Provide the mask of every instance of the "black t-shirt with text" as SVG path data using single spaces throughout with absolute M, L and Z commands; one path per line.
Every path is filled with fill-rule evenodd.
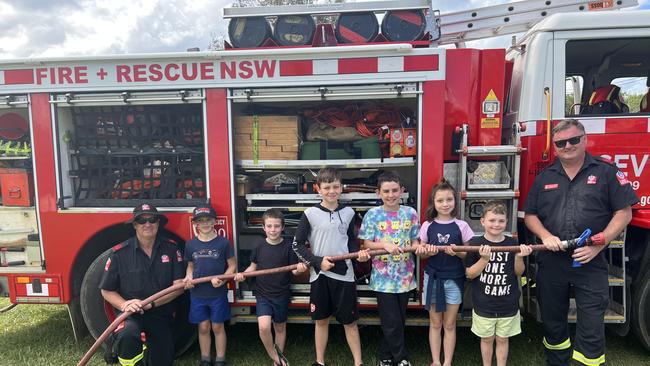
M 292 241 L 289 239 L 284 239 L 280 244 L 274 245 L 268 243 L 265 238 L 260 238 L 251 254 L 251 262 L 257 264 L 257 270 L 276 268 L 298 263 L 298 259 L 292 248 Z M 291 272 L 279 273 L 256 277 L 254 279 L 254 295 L 269 298 L 274 298 L 286 296 L 290 294 L 290 290 Z
M 515 257 L 516 253 L 502 252 L 492 252 L 490 258 L 489 262 L 479 276 L 471 280 L 473 306 L 474 310 L 478 315 L 491 318 L 500 317 L 507 317 L 515 315 L 518 311 L 519 305 L 520 290 L 517 282 L 518 280 L 514 270 L 515 266 Z M 512 238 L 506 236 L 502 242 L 497 243 L 491 242 L 482 236 L 471 239 L 469 243 L 473 246 L 487 245 L 494 246 L 510 246 L 519 244 Z M 480 259 L 479 252 L 468 253 L 466 257 L 466 267 L 470 267 Z

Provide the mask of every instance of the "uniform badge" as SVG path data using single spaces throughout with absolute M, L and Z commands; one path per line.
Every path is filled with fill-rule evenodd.
M 594 175 L 589 175 L 587 179 L 587 184 L 590 185 L 595 185 L 597 182 L 597 177 Z
M 630 183 L 623 172 L 619 171 L 616 173 L 616 177 L 619 182 L 620 186 L 621 185 L 629 184 Z
M 176 251 L 176 256 L 177 262 L 182 262 L 183 260 L 182 256 L 179 250 Z
M 165 255 L 162 255 L 161 258 L 162 263 L 166 263 L 170 262 L 170 260 L 169 256 Z
M 111 263 L 111 258 L 108 258 L 107 262 L 106 262 L 104 270 L 107 271 L 109 270 Z
M 557 183 L 553 183 L 555 184 L 547 184 L 544 186 L 544 190 L 548 190 L 555 189 L 559 188 L 559 184 Z

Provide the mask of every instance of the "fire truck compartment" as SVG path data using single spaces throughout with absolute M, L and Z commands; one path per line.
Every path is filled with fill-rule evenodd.
M 32 156 L 30 127 L 26 96 L 12 96 L 6 104 L 0 106 L 0 273 L 27 272 L 39 272 L 43 270 L 43 264 L 35 197 L 34 174 Z M 7 293 L 8 286 L 0 290 L 0 296 Z
M 75 207 L 107 207 L 133 206 L 141 199 L 163 206 L 193 206 L 206 198 L 205 171 L 204 121 L 200 92 L 187 93 L 181 92 L 159 92 L 155 95 L 133 94 L 70 95 L 56 96 L 56 130 L 59 150 L 60 208 Z
M 240 272 L 250 264 L 250 254 L 258 238 L 263 236 L 262 215 L 269 208 L 280 208 L 285 216 L 285 237 L 292 238 L 303 211 L 321 201 L 315 186 L 318 169 L 332 167 L 341 170 L 343 175 L 343 192 L 339 202 L 355 209 L 359 226 L 365 212 L 372 207 L 381 205 L 381 201 L 375 192 L 377 177 L 384 171 L 390 170 L 398 173 L 405 188 L 401 202 L 418 209 L 419 167 L 417 156 L 420 95 L 419 84 L 396 85 L 382 84 L 316 88 L 243 89 L 230 91 L 231 113 L 236 180 L 235 205 L 235 237 Z M 368 289 L 370 266 L 366 263 L 354 264 L 361 303 L 373 303 L 374 297 Z M 293 278 L 292 290 L 295 304 L 309 294 L 308 273 Z M 251 284 L 247 281 L 239 284 L 239 301 L 254 301 Z

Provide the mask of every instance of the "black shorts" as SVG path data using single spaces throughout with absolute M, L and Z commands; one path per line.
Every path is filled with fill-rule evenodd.
M 328 318 L 333 315 L 338 322 L 342 324 L 350 324 L 359 319 L 357 304 L 356 284 L 353 282 L 346 282 L 332 279 L 324 275 L 320 275 L 315 281 L 311 283 L 310 296 L 310 315 L 313 320 L 319 320 Z

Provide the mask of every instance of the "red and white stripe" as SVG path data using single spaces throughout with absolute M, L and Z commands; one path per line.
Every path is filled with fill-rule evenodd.
M 585 126 L 585 132 L 589 135 L 610 134 L 633 133 L 650 133 L 650 117 L 626 117 L 604 118 L 593 118 L 577 119 Z M 547 121 L 529 121 L 527 122 L 522 122 L 526 129 L 520 136 L 533 136 L 544 133 Z M 551 121 L 553 127 L 559 121 Z
M 0 71 L 0 85 L 7 85 L 34 84 L 34 73 L 33 69 L 17 69 L 13 70 L 6 70 Z
M 352 74 L 377 73 L 402 72 L 423 71 L 439 71 L 439 55 L 423 55 L 421 56 L 376 57 L 351 58 L 331 59 L 301 60 L 280 60 L 280 76 L 302 76 L 325 75 Z

